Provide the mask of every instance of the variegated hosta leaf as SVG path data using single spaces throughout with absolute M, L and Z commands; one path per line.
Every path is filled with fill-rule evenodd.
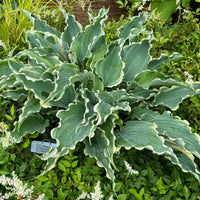
M 157 92 L 157 91 L 158 90 L 154 89 L 149 90 L 151 89 L 145 89 L 141 87 L 136 87 L 135 89 L 130 91 L 129 93 L 133 96 L 135 96 L 138 100 L 138 101 L 146 99 L 145 100 L 151 99 L 150 98 L 155 96 Z
M 102 47 L 94 52 L 90 58 L 88 60 L 86 64 L 88 70 L 90 70 L 94 72 L 95 72 L 95 65 L 98 61 L 102 60 L 102 59 L 104 56 L 105 55 L 108 53 L 108 46 L 106 45 L 102 45 Z
M 7 78 L 13 73 L 11 69 L 9 67 L 9 63 L 8 65 L 9 60 L 0 60 L 0 80 L 4 79 L 2 78 Z
M 69 48 L 74 38 L 82 29 L 81 23 L 80 25 L 77 21 L 76 22 L 74 16 L 70 15 L 69 14 L 64 11 L 66 10 L 61 9 L 61 11 L 63 14 L 65 18 L 66 27 L 65 27 L 64 31 L 61 36 L 62 41 L 66 42 L 68 44 L 68 48 Z
M 148 67 L 148 69 L 153 70 L 159 70 L 161 69 L 161 65 L 170 61 L 183 59 L 184 57 L 180 54 L 176 52 L 173 53 L 173 54 L 169 56 L 165 55 L 164 54 L 159 57 L 160 58 L 153 59 L 149 62 Z
M 19 81 L 23 82 L 25 89 L 28 90 L 32 91 L 35 95 L 36 98 L 39 99 L 43 107 L 49 106 L 44 104 L 43 104 L 46 99 L 49 95 L 50 93 L 54 88 L 54 87 L 53 83 L 49 80 L 41 80 L 43 79 L 35 80 L 36 81 L 27 79 L 25 75 L 21 74 L 17 75 L 16 76 Z
M 55 67 L 50 68 L 52 69 L 45 70 L 44 67 L 42 67 L 37 65 L 35 66 L 26 66 L 23 68 L 21 68 L 19 72 L 22 74 L 23 74 L 28 78 L 26 79 L 35 80 L 40 80 L 38 79 L 49 80 L 54 81 L 54 77 L 55 78 L 51 72 L 49 72 L 55 68 Z
M 65 88 L 70 86 L 68 85 L 72 84 L 70 82 L 70 78 L 74 76 L 79 73 L 79 67 L 75 65 L 67 63 L 62 63 L 55 71 L 55 72 L 57 75 L 55 82 L 55 86 L 53 91 L 49 94 L 49 97 L 44 101 L 47 102 L 51 100 L 57 101 L 57 100 L 61 99 L 65 91 Z M 55 97 L 57 99 L 54 99 Z
M 52 130 L 51 134 L 52 138 L 56 139 L 57 144 L 57 148 L 53 151 L 45 155 L 44 159 L 48 159 L 48 163 L 46 169 L 46 171 L 50 170 L 53 166 L 54 167 L 56 162 L 59 157 L 64 155 L 68 153 L 70 149 L 74 149 L 77 143 L 84 140 L 93 130 L 94 126 L 93 122 L 94 120 L 91 116 L 87 116 L 84 114 L 88 112 L 87 105 L 87 103 L 85 104 L 77 100 L 76 104 L 70 104 L 69 108 L 66 110 L 62 110 L 57 113 L 57 117 L 60 119 L 59 126 Z M 87 121 L 87 124 L 83 124 L 84 121 Z M 86 119 L 84 118 L 87 117 Z
M 115 90 L 109 93 L 111 94 L 113 99 L 115 100 L 113 101 L 120 102 L 129 102 L 131 104 L 139 101 L 143 99 L 143 98 L 127 92 L 125 89 L 121 89 L 123 90 Z
M 83 64 L 84 59 L 90 57 L 92 49 L 98 41 L 99 37 L 100 37 L 105 34 L 104 33 L 103 30 L 104 26 L 103 22 L 105 21 L 108 10 L 102 9 L 101 9 L 96 19 L 93 24 L 86 26 L 85 30 L 76 36 L 73 41 L 71 45 L 70 51 L 73 53 L 72 58 L 73 62 L 77 62 L 77 61 Z
M 123 27 L 119 29 L 119 38 L 123 38 L 125 40 L 129 38 L 132 39 L 142 31 L 142 26 L 146 20 L 146 15 L 148 14 L 144 12 L 142 13 L 141 13 L 137 16 L 132 18 L 131 21 L 127 22 Z
M 12 73 L 19 73 L 20 69 L 24 67 L 25 66 L 27 65 L 22 64 L 24 63 L 19 62 L 16 60 L 12 58 L 8 60 L 8 64 L 9 70 L 11 70 Z
M 94 46 L 93 44 L 92 47 L 91 52 L 94 53 L 95 52 L 104 46 L 107 45 L 106 38 L 105 40 L 105 35 L 102 35 L 100 36 L 96 39 L 95 40 Z
M 85 105 L 81 102 L 78 101 L 76 104 L 71 104 L 68 110 L 62 110 L 57 113 L 57 116 L 60 120 L 59 126 L 53 130 L 51 134 L 54 139 L 56 139 L 57 143 L 57 150 L 59 151 L 63 151 L 61 150 L 66 149 L 66 154 L 70 148 L 71 149 L 75 148 L 76 143 L 84 139 L 84 137 L 88 136 L 89 134 L 90 133 L 87 134 L 83 132 L 78 134 L 76 131 L 78 125 L 82 122 L 85 111 Z
M 179 118 L 172 117 L 169 112 L 165 112 L 164 114 L 160 115 L 156 115 L 144 114 L 142 118 L 142 120 L 144 120 L 150 122 L 155 122 L 157 125 L 157 131 L 158 129 L 160 135 L 164 135 L 168 137 L 172 141 L 176 139 L 180 140 L 183 144 L 183 146 L 185 149 L 185 151 L 191 152 L 191 153 L 200 158 L 200 139 L 199 135 L 195 134 L 192 133 L 190 129 L 189 125 L 187 121 L 183 121 Z
M 164 137 L 160 137 L 160 132 L 160 130 L 158 134 L 157 129 L 159 130 L 160 125 L 156 128 L 157 123 L 160 124 L 160 121 L 156 121 L 156 125 L 154 124 L 153 126 L 153 124 L 155 120 L 154 115 L 149 115 L 147 114 L 149 120 L 145 121 L 129 121 L 121 131 L 116 132 L 116 146 L 119 148 L 123 147 L 128 148 L 134 147 L 135 148 L 141 150 L 144 148 L 150 149 L 151 150 L 155 153 L 159 155 L 162 154 L 167 158 L 173 163 L 176 164 L 181 167 L 183 171 L 192 173 L 199 181 L 200 179 L 200 174 L 195 163 L 194 162 L 194 158 L 192 154 L 188 152 L 185 148 L 182 148 L 182 146 L 178 146 L 175 142 L 173 142 L 175 139 L 168 137 L 171 139 L 166 142 L 164 141 Z M 172 149 L 172 148 L 177 151 L 177 150 L 181 152 L 175 154 Z M 167 126 L 169 122 L 166 117 L 165 122 L 166 126 Z M 176 128 L 174 123 L 174 129 L 172 133 L 172 136 Z M 146 120 L 145 115 L 142 119 L 142 120 Z M 149 124 L 145 122 L 147 122 L 147 121 L 152 123 Z M 163 127 L 163 132 L 165 129 L 165 127 Z M 164 133 L 162 135 L 169 135 Z M 198 143 L 198 145 L 198 150 L 200 147 Z M 181 141 L 181 137 L 179 142 L 180 143 Z M 158 118 L 158 120 L 160 116 L 159 114 Z M 180 134 L 181 136 L 181 131 Z M 149 139 L 144 139 L 147 138 Z M 169 142 L 170 140 L 170 145 Z
M 27 92 L 24 88 L 16 88 L 18 89 L 13 89 L 7 90 L 2 92 L 2 96 L 10 98 L 16 101 L 23 96 L 26 98 L 28 94 L 28 90 Z
M 93 87 L 94 91 L 104 92 L 103 91 L 104 89 L 104 85 L 101 79 L 95 74 L 93 78 Z
M 170 147 L 174 149 L 176 152 L 176 157 L 178 158 L 178 162 L 174 161 L 174 158 L 168 155 L 164 156 L 167 158 L 173 163 L 179 166 L 184 172 L 188 172 L 194 175 L 197 180 L 200 181 L 200 170 L 199 172 L 196 162 L 195 164 L 195 159 L 193 155 L 185 150 L 185 149 L 180 146 L 176 144 L 176 141 L 167 140 L 167 138 L 165 144 Z M 180 141 L 179 139 L 178 144 Z
M 142 40 L 142 42 L 138 43 L 133 43 L 132 45 L 126 46 L 124 47 L 121 56 L 122 54 L 122 60 L 124 61 L 125 65 L 124 72 L 124 76 L 123 80 L 127 82 L 131 82 L 135 80 L 136 75 L 147 69 L 149 61 L 150 61 L 150 53 L 149 55 L 150 47 L 150 41 L 146 39 L 147 40 Z
M 94 107 L 99 101 L 95 93 L 90 91 L 89 90 L 85 88 L 81 88 L 80 90 L 81 94 L 81 96 L 84 102 L 85 102 L 86 110 L 84 114 L 84 119 L 80 125 L 83 126 L 81 125 L 85 125 L 89 122 L 85 119 L 90 119 L 94 117 L 96 118 L 97 114 L 95 111 Z M 92 136 L 94 135 L 89 135 Z
M 103 135 L 102 131 L 98 130 L 95 131 L 95 136 L 91 139 L 91 143 L 88 138 L 85 141 L 85 151 L 84 149 L 85 154 L 90 156 L 96 159 L 98 165 L 105 168 L 107 177 L 111 179 L 113 181 L 115 180 L 113 168 L 112 170 L 111 165 L 111 161 L 109 157 L 108 147 L 109 143 L 108 139 L 106 139 Z
M 21 142 L 21 138 L 28 134 L 32 134 L 36 132 L 44 133 L 42 132 L 44 132 L 46 128 L 49 124 L 48 120 L 44 120 L 44 119 L 41 115 L 37 114 L 32 114 L 22 120 L 19 125 L 17 121 L 15 124 L 15 129 L 11 132 L 11 136 L 14 138 L 15 138 L 16 143 L 17 143 Z
M 141 150 L 145 148 L 151 150 L 155 153 L 159 155 L 166 153 L 167 154 L 173 154 L 173 151 L 164 144 L 164 138 L 158 135 L 158 131 L 156 129 L 157 127 L 155 123 L 144 121 L 128 121 L 125 125 L 121 130 L 115 132 L 116 140 L 116 146 L 119 150 L 122 147 L 129 149 L 133 147 L 139 150 Z
M 16 77 L 14 73 L 20 70 L 24 65 L 23 65 L 19 63 L 15 63 L 15 60 L 13 59 L 7 59 L 5 60 L 0 61 L 0 89 L 4 89 L 5 88 L 9 90 L 12 90 L 14 86 L 15 87 L 20 88 L 18 87 L 23 87 L 23 84 L 19 84 L 21 83 L 16 79 Z M 14 61 L 14 69 L 10 68 L 10 63 L 13 63 Z M 5 89 L 4 92 L 6 92 Z M 9 89 L 10 88 L 12 89 Z
M 173 86 L 169 88 L 167 87 L 161 87 L 161 88 L 158 93 L 155 97 L 154 104 L 155 106 L 160 105 L 168 107 L 172 110 L 174 110 L 178 109 L 179 105 L 183 100 L 187 98 L 195 95 L 199 93 L 200 91 L 199 87 L 200 89 L 200 81 L 199 83 L 195 83 L 195 89 L 193 88 L 193 84 L 187 85 L 177 86 Z
M 139 86 L 144 87 L 142 88 L 147 89 L 151 87 L 164 86 L 180 85 L 183 84 L 181 79 L 177 76 L 167 76 L 162 73 L 161 73 L 157 71 L 153 71 L 147 70 L 143 72 L 142 72 L 136 76 L 135 80 Z
M 40 99 L 42 105 L 43 103 L 44 101 L 48 96 L 53 89 L 54 87 L 54 85 L 51 80 L 46 80 L 38 79 L 38 80 L 34 78 L 35 79 L 30 79 L 30 77 L 25 77 L 27 76 L 23 73 L 20 73 L 18 72 L 21 66 L 22 68 L 23 66 L 23 64 L 13 60 L 10 60 L 9 62 L 9 66 L 12 71 L 13 69 L 13 73 L 14 72 L 17 79 L 18 80 L 22 83 L 23 83 L 25 89 L 28 90 L 32 91 L 35 95 L 36 98 Z M 43 105 L 45 107 L 48 105 Z
M 192 133 L 188 123 L 189 122 L 181 120 L 180 118 L 171 116 L 169 112 L 165 112 L 164 114 L 160 115 L 145 114 L 142 116 L 142 120 L 156 123 L 159 134 L 164 136 L 166 141 L 165 144 L 170 147 L 174 149 L 175 151 L 179 151 L 179 153 L 176 153 L 176 157 L 178 158 L 178 162 L 175 162 L 173 158 L 170 156 L 165 156 L 167 157 L 174 163 L 180 166 L 185 172 L 189 172 L 195 175 L 195 176 L 199 181 L 200 179 L 200 173 L 197 169 L 196 165 L 194 161 L 194 155 L 199 158 L 200 158 L 200 139 L 199 135 Z
M 133 119 L 136 119 L 141 120 L 141 119 L 144 114 L 148 114 L 148 113 L 152 115 L 156 115 L 159 113 L 157 112 L 152 110 L 147 107 L 147 105 L 143 106 L 145 105 L 140 104 L 140 105 L 134 108 L 132 115 Z
M 78 73 L 70 78 L 70 81 L 72 84 L 77 82 L 86 83 L 89 81 L 92 81 L 94 76 L 95 75 L 91 72 L 86 70 L 82 73 L 83 72 Z
M 120 57 L 121 48 L 119 44 L 118 46 L 113 49 L 112 50 L 105 58 L 99 61 L 95 64 L 96 71 L 99 77 L 103 80 L 104 86 L 108 87 L 112 87 L 120 84 L 122 81 L 124 73 L 123 72 L 124 64 L 121 60 L 121 55 Z
M 63 88 L 63 92 L 62 95 L 60 95 L 56 98 L 50 101 L 49 103 L 52 107 L 53 106 L 64 108 L 68 108 L 69 104 L 73 102 L 77 99 L 77 94 L 73 85 L 67 85 Z M 49 99 L 46 99 L 44 103 L 47 103 L 45 102 Z
M 11 75 L 7 78 L 5 78 L 5 77 L 0 80 L 0 90 L 5 89 L 3 88 L 8 89 L 14 87 L 14 84 L 15 86 L 18 82 L 16 79 L 15 75 L 13 74 Z
M 103 93 L 98 94 L 98 98 L 99 98 L 98 104 L 95 105 L 94 109 L 98 116 L 98 120 L 97 125 L 100 124 L 101 124 L 106 121 L 106 120 L 112 113 L 112 109 L 114 105 L 112 104 L 114 103 L 112 97 L 109 93 L 105 92 L 101 92 Z
M 15 56 L 17 57 L 21 57 L 25 56 L 29 57 L 29 61 L 31 60 L 35 60 L 36 63 L 41 69 L 46 70 L 44 69 L 49 69 L 55 66 L 56 65 L 61 63 L 61 62 L 57 56 L 53 56 L 55 55 L 48 50 L 50 49 L 40 48 L 35 48 L 33 49 L 25 50 L 21 52 L 20 52 Z
M 109 116 L 117 111 L 129 111 L 130 113 L 131 109 L 128 103 L 129 102 L 123 101 L 125 102 L 115 102 L 115 101 L 112 96 L 112 95 L 107 92 L 102 92 L 97 95 L 99 99 L 98 103 L 95 105 L 94 110 L 97 113 L 98 117 L 97 125 L 101 124 L 105 122 Z
M 88 116 L 84 115 L 88 112 L 87 105 L 87 101 L 86 104 L 85 104 L 77 100 L 76 104 L 71 104 L 67 110 L 62 110 L 57 113 L 57 116 L 60 120 L 59 126 L 53 130 L 51 134 L 54 139 L 56 139 L 57 143 L 57 152 L 59 152 L 63 155 L 68 153 L 69 149 L 74 149 L 77 143 L 84 140 L 86 138 L 85 137 L 89 136 L 91 131 L 93 131 L 94 125 L 94 119 L 90 116 Z M 84 122 L 87 121 L 86 125 Z
M 115 140 L 116 138 L 114 134 L 114 129 L 116 125 L 115 122 L 118 118 L 118 116 L 114 114 L 110 116 L 109 116 L 105 122 L 100 126 L 100 129 L 103 130 L 102 135 L 107 141 L 108 145 L 107 149 L 110 161 L 112 165 L 116 168 L 116 167 L 113 160 L 113 155 L 116 150 L 115 144 Z
M 22 109 L 22 113 L 20 114 L 18 123 L 20 124 L 22 121 L 30 115 L 36 113 L 38 113 L 40 111 L 41 107 L 38 99 L 35 99 L 35 98 L 32 93 L 31 95 L 29 95 L 27 100 L 24 104 L 24 107 Z
M 28 134 L 32 134 L 36 132 L 37 131 L 43 133 L 48 125 L 49 125 L 48 120 L 44 120 L 44 118 L 39 114 L 37 113 L 39 112 L 41 107 L 40 108 L 39 100 L 35 99 L 33 95 L 30 95 L 26 102 L 24 103 L 24 107 L 22 108 L 22 112 L 19 117 L 19 121 L 15 124 L 15 129 L 11 132 L 12 138 L 13 136 L 18 144 L 21 140 L 21 138 Z
M 31 45 L 31 48 L 49 48 L 49 51 L 53 53 L 54 53 L 54 55 L 58 56 L 61 61 L 63 61 L 63 62 L 68 60 L 68 56 L 65 52 L 65 46 L 63 46 L 61 39 L 57 37 L 58 36 L 52 34 L 48 32 L 35 31 L 31 30 L 33 31 L 30 31 L 26 32 L 26 35 L 30 45 Z
M 34 30 L 45 32 L 48 32 L 55 35 L 59 38 L 60 38 L 61 34 L 58 30 L 54 28 L 49 26 L 45 20 L 41 20 L 39 15 L 32 14 L 29 12 L 25 10 L 21 9 L 29 18 L 33 24 L 34 26 Z

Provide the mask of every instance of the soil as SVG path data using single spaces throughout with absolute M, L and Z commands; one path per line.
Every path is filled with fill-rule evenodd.
M 119 4 L 115 3 L 115 0 L 90 0 L 90 3 L 86 3 L 85 6 L 84 10 L 82 9 L 80 5 L 76 6 L 74 6 L 73 13 L 73 15 L 75 15 L 76 20 L 82 24 L 83 25 L 84 25 L 88 24 L 89 20 L 87 12 L 88 10 L 89 5 L 90 5 L 92 10 L 94 13 L 98 13 L 98 12 L 102 7 L 109 8 L 108 19 L 108 20 L 112 20 L 113 19 L 118 20 L 122 14 L 126 14 L 127 12 L 127 10 L 125 9 L 119 8 Z

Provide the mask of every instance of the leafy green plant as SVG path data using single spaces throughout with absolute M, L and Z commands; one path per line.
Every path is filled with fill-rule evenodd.
M 164 65 L 162 67 L 163 72 L 170 74 L 177 74 L 185 80 L 189 80 L 200 81 L 199 77 L 200 69 L 199 65 L 200 61 L 199 47 L 200 43 L 199 42 L 200 28 L 197 16 L 199 15 L 198 12 L 184 11 L 181 15 L 178 22 L 174 24 L 166 23 L 162 20 L 156 15 L 149 14 L 146 27 L 149 32 L 153 29 L 154 38 L 152 42 L 152 46 L 151 53 L 154 56 L 160 56 L 161 53 L 165 53 L 169 54 L 175 51 L 180 53 L 187 59 L 174 61 Z M 190 123 L 194 132 L 200 133 L 199 124 L 200 123 L 198 119 L 200 119 L 199 113 L 199 109 L 200 105 L 198 99 L 200 98 L 197 96 L 188 99 L 182 103 L 180 107 L 175 113 L 183 119 L 187 119 Z
M 25 9 L 29 11 L 33 9 L 34 8 L 37 10 L 41 9 L 42 1 L 38 1 L 30 0 L 31 1 L 23 0 L 15 1 L 7 0 L 3 0 L 2 4 L 0 6 L 0 30 L 1 28 L 0 37 L 1 39 L 5 44 L 8 50 L 10 50 L 13 48 L 25 42 L 24 38 L 25 40 L 24 34 L 26 30 L 30 29 L 32 25 L 27 17 L 24 13 L 20 12 L 19 11 L 18 7 L 22 9 Z M 12 46 L 15 45 L 17 45 L 16 46 Z
M 44 195 L 45 194 L 40 195 L 38 198 L 33 194 L 34 192 L 34 187 L 28 188 L 27 184 L 24 184 L 18 177 L 15 173 L 14 171 L 12 174 L 12 178 L 8 177 L 7 177 L 4 175 L 0 176 L 0 184 L 4 186 L 6 190 L 10 190 L 9 191 L 8 193 L 3 193 L 2 195 L 2 191 L 1 189 L 0 195 L 1 199 L 12 199 L 13 197 L 17 197 L 17 199 L 43 199 Z
M 163 157 L 151 154 L 149 150 L 138 151 L 134 149 L 128 150 L 122 149 L 119 154 L 115 154 L 116 164 L 121 172 L 116 174 L 116 191 L 117 195 L 122 194 L 126 195 L 126 199 L 142 199 L 146 200 L 153 199 L 151 200 L 162 199 L 174 199 L 178 198 L 185 199 L 189 196 L 189 199 L 199 199 L 199 191 L 198 193 L 199 183 L 190 174 L 184 173 L 177 167 L 172 165 L 170 162 Z M 124 164 L 123 163 L 126 158 L 133 168 L 139 170 L 139 175 L 129 175 L 127 181 L 125 179 L 127 172 L 124 168 Z M 103 194 L 107 197 L 109 197 L 109 193 L 112 193 L 112 188 L 109 190 L 106 189 L 109 187 L 104 187 Z M 113 194 L 114 198 L 116 196 Z
M 139 11 L 148 9 L 151 12 L 156 12 L 163 20 L 168 21 L 172 16 L 174 14 L 178 12 L 181 13 L 181 9 L 182 7 L 186 9 L 190 7 L 190 0 L 166 0 L 168 1 L 162 0 L 142 0 L 144 1 L 136 0 L 124 0 L 126 1 L 120 0 L 116 0 L 116 4 L 117 2 L 119 4 L 121 8 L 127 8 L 129 14 L 131 14 L 131 15 L 136 12 Z
M 181 102 L 188 97 L 196 95 L 200 92 L 200 82 L 184 82 L 177 76 L 167 76 L 161 72 L 160 65 L 168 60 L 168 56 L 164 55 L 157 59 L 152 59 L 149 53 L 151 48 L 151 35 L 141 41 L 137 41 L 137 36 L 142 30 L 142 26 L 146 19 L 146 13 L 142 13 L 131 20 L 118 30 L 118 39 L 108 45 L 105 40 L 104 23 L 108 11 L 102 8 L 95 19 L 90 15 L 90 24 L 83 29 L 80 24 L 75 21 L 74 17 L 62 10 L 67 26 L 62 33 L 46 24 L 40 17 L 23 10 L 34 24 L 34 29 L 26 33 L 30 48 L 19 53 L 13 58 L 1 60 L 0 65 L 2 96 L 11 98 L 16 101 L 21 98 L 25 100 L 14 129 L 11 134 L 18 144 L 24 136 L 38 132 L 43 133 L 48 136 L 56 140 L 57 148 L 48 152 L 42 158 L 47 161 L 46 171 L 52 169 L 59 158 L 69 153 L 70 150 L 75 148 L 78 142 L 84 142 L 85 146 L 84 153 L 96 159 L 98 165 L 105 168 L 107 176 L 114 182 L 115 178 L 111 164 L 114 168 L 113 153 L 124 147 L 128 149 L 133 147 L 140 150 L 146 148 L 159 155 L 163 155 L 173 163 L 181 167 L 184 172 L 190 172 L 199 180 L 199 173 L 193 156 L 200 157 L 199 135 L 191 133 L 188 122 L 172 115 L 169 110 L 176 110 Z M 159 113 L 159 106 L 167 107 L 168 111 Z M 178 54 L 173 54 L 171 58 L 176 59 Z
M 177 12 L 178 6 L 179 8 L 181 3 L 183 4 L 181 5 L 188 6 L 190 1 L 191 0 L 187 1 L 189 0 L 171 0 L 167 1 L 157 0 L 152 0 L 151 4 L 151 8 L 152 12 L 154 9 L 158 15 L 159 14 L 161 18 L 165 20 L 169 20 L 173 14 Z

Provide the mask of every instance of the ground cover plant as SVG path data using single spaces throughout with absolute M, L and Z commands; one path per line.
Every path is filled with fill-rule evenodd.
M 15 170 L 18 176 L 24 183 L 28 183 L 29 188 L 34 185 L 34 191 L 33 195 L 37 197 L 43 193 L 45 195 L 44 199 L 59 199 L 63 200 L 68 199 L 77 199 L 84 192 L 88 194 L 96 192 L 93 190 L 99 180 L 100 181 L 101 193 L 104 197 L 101 199 L 109 199 L 112 195 L 114 199 L 171 199 L 189 199 L 196 200 L 199 196 L 199 185 L 197 180 L 190 175 L 182 172 L 178 167 L 174 166 L 167 160 L 159 156 L 153 155 L 149 150 L 137 151 L 133 149 L 128 151 L 123 148 L 119 153 L 114 155 L 116 162 L 115 162 L 121 172 L 122 173 L 116 173 L 116 191 L 114 192 L 111 183 L 106 178 L 103 168 L 96 166 L 95 159 L 84 156 L 77 147 L 75 151 L 71 151 L 69 155 L 65 156 L 59 160 L 55 168 L 48 173 L 36 179 L 35 178 L 44 168 L 44 163 L 37 156 L 30 152 L 30 147 L 24 147 L 20 144 L 16 149 L 15 145 L 10 147 L 7 149 L 0 152 L 1 163 L 0 164 L 0 173 L 10 177 L 10 171 Z M 137 175 L 131 174 L 126 167 L 124 163 L 126 160 L 132 168 L 137 170 L 140 173 Z M 0 187 L 2 193 L 4 188 Z
M 63 158 L 59 159 L 58 164 L 58 168 L 57 168 L 45 177 L 45 175 L 37 180 L 38 186 L 38 195 L 41 189 L 46 192 L 46 196 L 51 199 L 52 198 L 65 199 L 65 197 L 69 197 L 69 199 L 73 199 L 77 197 L 76 192 L 78 192 L 76 188 L 79 182 L 80 186 L 85 185 L 84 180 L 92 182 L 93 187 L 89 186 L 80 188 L 77 189 L 90 193 L 95 192 L 90 188 L 94 188 L 98 180 L 101 180 L 105 186 L 101 184 L 103 192 L 107 199 L 109 199 L 112 193 L 114 196 L 112 185 L 105 181 L 105 179 L 103 180 L 99 177 L 105 176 L 105 172 L 100 168 L 96 166 L 95 160 L 89 162 L 88 163 L 86 159 L 85 165 L 87 163 L 89 164 L 81 169 L 80 168 L 75 172 L 71 169 L 69 173 L 69 162 L 65 162 L 71 160 L 65 156 L 64 160 Z M 169 198 L 176 197 L 189 199 L 194 199 L 198 197 L 198 190 L 194 186 L 188 185 L 185 187 L 183 187 L 179 179 L 185 175 L 173 175 L 176 179 L 174 183 L 172 180 L 171 186 L 166 178 L 159 180 L 159 176 L 151 176 L 152 172 L 149 168 L 147 173 L 143 171 L 138 177 L 133 175 L 133 180 L 129 178 L 130 180 L 127 179 L 130 185 L 126 184 L 126 188 L 123 187 L 123 183 L 118 182 L 118 173 L 116 173 L 116 180 L 115 178 L 116 185 L 116 189 L 118 189 L 119 194 L 117 198 L 120 199 L 134 198 L 138 199 L 145 198 L 147 199 L 154 198 L 154 199 L 164 197 L 165 194 Z M 39 135 L 39 140 L 40 139 L 49 138 L 49 131 L 59 123 L 55 116 L 50 114 L 46 112 L 41 112 L 42 115 L 51 122 L 50 126 L 46 130 L 45 134 Z M 124 166 L 124 161 L 125 157 L 128 160 L 134 152 L 130 151 L 130 154 L 125 153 L 120 156 L 114 153 L 114 158 L 118 156 L 116 160 L 118 159 L 122 162 L 115 162 L 116 166 L 122 170 Z M 119 121 L 115 130 L 123 126 L 122 118 L 125 123 L 128 119 L 127 112 L 119 112 Z M 32 136 L 38 137 L 38 132 L 36 135 L 28 134 L 23 137 L 22 148 L 26 147 L 30 145 L 29 141 Z M 146 189 L 151 187 L 150 186 L 146 187 L 148 185 L 144 181 L 144 179 L 145 174 L 152 178 L 148 179 L 150 180 L 154 177 L 154 180 L 150 183 L 152 183 L 152 189 Z M 39 169 L 44 168 L 43 164 L 37 158 L 38 168 L 37 166 L 38 172 L 36 169 L 35 174 L 39 173 Z M 13 109 L 9 108 L 7 113 L 10 117 L 15 116 L 16 118 L 16 114 L 14 114 Z M 81 80 L 77 82 L 73 83 L 76 89 L 79 90 Z M 112 93 L 114 89 L 105 87 L 103 89 L 105 94 L 105 90 Z M 59 182 L 63 175 L 62 183 L 66 182 L 66 186 L 64 183 L 59 189 Z M 85 81 L 83 85 L 89 86 L 93 84 L 89 81 Z M 135 164 L 134 164 L 134 168 L 140 172 L 143 170 Z M 56 177 L 59 172 L 55 170 L 61 170 L 63 173 L 61 177 Z M 151 104 L 152 100 L 147 98 L 141 101 L 147 101 L 148 104 Z M 140 160 L 140 162 L 144 161 L 150 154 L 144 151 L 144 154 L 149 155 L 145 158 Z M 83 100 L 80 98 L 85 98 L 85 95 L 80 95 L 78 100 Z M 190 181 L 187 182 L 191 182 L 197 183 L 190 176 Z M 113 43 L 110 46 L 110 48 L 117 46 L 117 44 Z M 48 109 L 48 112 L 53 113 L 50 111 L 56 110 L 56 108 Z M 71 174 L 72 179 L 67 179 L 66 176 L 67 174 L 68 176 Z M 23 105 L 24 99 L 20 97 L 17 101 L 21 100 Z M 97 174 L 93 173 L 91 169 L 96 169 Z M 23 177 L 27 172 L 24 171 L 20 176 Z M 127 86 L 122 86 L 121 90 L 124 92 L 124 88 Z M 136 160 L 129 160 L 130 162 L 136 163 Z M 80 184 L 80 173 L 82 174 L 81 178 L 82 184 Z M 99 88 L 95 89 L 95 93 L 98 93 Z M 26 63 L 26 59 L 22 59 L 23 63 Z M 21 114 L 21 111 L 17 109 L 17 113 Z M 49 184 L 51 185 L 51 189 L 47 189 Z M 74 192 L 70 186 L 74 185 Z M 81 148 L 81 150 L 85 149 L 84 144 Z M 178 196 L 179 191 L 183 196 Z M 87 57 L 86 59 L 88 63 L 92 60 L 91 58 L 89 62 Z M 124 180 L 124 174 L 120 179 Z M 177 186 L 172 187 L 172 183 L 175 184 Z M 102 129 L 102 125 L 101 123 L 99 129 Z M 192 191 L 193 193 L 191 196 L 189 191 Z M 154 159 L 157 159 L 157 156 L 153 156 Z M 78 155 L 83 151 L 78 151 Z M 51 71 L 46 73 L 50 75 Z M 88 103 L 86 103 L 87 107 L 89 108 Z M 137 178 L 136 182 L 132 181 Z M 88 94 L 90 91 L 88 86 Z M 133 117 L 131 115 L 131 119 L 135 119 Z M 13 160 L 14 160 L 14 156 L 11 156 Z M 74 164 L 74 169 L 77 166 Z M 20 174 L 19 171 L 17 171 L 17 174 Z M 141 43 L 138 40 L 137 43 Z M 12 108 L 12 102 L 10 106 Z M 20 104 L 16 107 L 20 107 Z M 138 157 L 138 151 L 136 156 Z M 164 164 L 167 161 L 163 161 Z M 33 165 L 31 169 L 34 169 Z M 74 176 L 74 172 L 77 175 Z M 141 182 L 140 180 L 139 176 L 141 177 Z M 143 190 L 142 186 L 145 186 Z M 43 187 L 41 186 L 46 183 Z M 15 59 L 19 61 L 18 58 Z M 24 73 L 23 71 L 19 73 Z M 127 95 L 126 93 L 122 95 Z M 130 98 L 132 97 L 130 96 L 127 97 Z M 129 98 L 128 103 L 129 103 L 130 99 Z M 139 157 L 142 157 L 142 153 L 141 155 Z M 24 159 L 21 159 L 21 163 L 22 161 Z M 28 166 L 26 165 L 24 169 Z M 181 193 L 180 191 L 185 191 Z M 87 175 L 90 173 L 90 176 Z M 98 98 L 100 98 L 99 96 L 98 94 Z M 13 166 L 12 164 L 9 165 Z M 166 59 L 168 58 L 164 57 Z M 164 173 L 167 174 L 167 172 Z M 88 68 L 87 69 L 89 72 Z M 135 106 L 138 104 L 134 105 Z M 19 167 L 20 170 L 20 165 Z M 57 186 L 56 184 L 57 181 Z
M 153 56 L 158 56 L 162 53 L 168 53 L 175 51 L 181 53 L 185 58 L 185 59 L 173 62 L 173 61 L 166 65 L 163 65 L 162 69 L 164 73 L 171 74 L 177 74 L 182 77 L 182 79 L 189 81 L 199 81 L 199 75 L 200 69 L 199 65 L 200 61 L 199 52 L 199 18 L 198 20 L 199 13 L 189 10 L 181 9 L 181 13 L 177 19 L 178 21 L 175 23 L 165 23 L 159 16 L 153 15 L 155 16 L 150 15 L 148 19 L 147 27 L 148 31 L 153 29 L 154 33 L 154 39 L 152 43 L 154 47 L 151 52 Z M 200 123 L 199 118 L 199 109 L 200 105 L 199 98 L 199 94 L 195 97 L 190 98 L 182 103 L 179 109 L 176 111 L 182 119 L 187 119 L 190 123 L 192 127 L 193 132 L 200 133 L 199 125 Z

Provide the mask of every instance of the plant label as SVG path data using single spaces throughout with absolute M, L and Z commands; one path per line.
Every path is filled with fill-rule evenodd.
M 32 141 L 31 146 L 31 152 L 42 154 L 48 153 L 47 152 L 50 148 L 54 149 L 56 148 L 56 144 L 54 143 L 39 141 Z

